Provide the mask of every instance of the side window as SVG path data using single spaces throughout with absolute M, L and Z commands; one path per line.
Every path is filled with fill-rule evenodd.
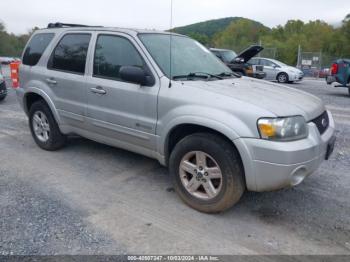
M 251 61 L 250 59 L 248 63 L 252 65 L 259 65 L 259 60 L 255 58 L 252 58 Z
M 51 56 L 48 66 L 49 69 L 59 70 L 73 73 L 84 74 L 85 70 L 86 60 L 91 34 L 81 34 L 75 33 L 77 34 L 66 34 L 60 41 L 54 50 Z
M 36 65 L 39 61 L 42 55 L 52 40 L 55 34 L 51 33 L 41 33 L 33 36 L 26 48 L 23 57 L 23 64 L 26 65 L 32 66 Z
M 266 66 L 273 67 L 274 63 L 270 61 L 263 59 L 261 59 L 260 62 L 261 65 Z
M 144 63 L 140 55 L 134 46 L 130 41 L 123 37 L 108 35 L 100 35 L 97 40 L 95 53 L 94 58 L 93 75 L 96 77 L 109 78 L 117 80 L 120 80 L 119 71 L 122 66 L 136 66 L 144 68 Z

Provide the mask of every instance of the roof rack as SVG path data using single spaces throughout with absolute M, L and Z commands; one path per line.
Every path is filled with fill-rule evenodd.
M 101 26 L 91 26 L 87 25 L 75 24 L 65 23 L 58 22 L 54 23 L 49 23 L 47 27 L 48 28 L 55 28 L 72 27 L 103 27 Z

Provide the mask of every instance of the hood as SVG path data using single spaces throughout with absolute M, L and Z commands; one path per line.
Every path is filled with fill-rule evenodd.
M 302 115 L 308 121 L 312 120 L 319 116 L 326 110 L 322 100 L 312 95 L 305 92 L 281 85 L 272 83 L 266 81 L 244 77 L 241 78 L 216 81 L 185 81 L 185 85 L 205 90 L 218 95 L 223 95 L 261 108 L 270 112 L 279 117 L 287 116 Z M 211 99 L 210 93 L 207 99 Z
M 240 58 L 244 60 L 244 63 L 248 62 L 248 61 L 259 53 L 264 49 L 262 46 L 256 45 L 252 45 L 254 46 L 251 46 L 240 53 L 239 53 L 235 59 Z M 236 61 L 232 61 L 233 63 Z
M 285 69 L 294 73 L 298 73 L 303 72 L 301 70 L 295 67 L 290 66 L 286 66 L 288 67 L 285 67 Z

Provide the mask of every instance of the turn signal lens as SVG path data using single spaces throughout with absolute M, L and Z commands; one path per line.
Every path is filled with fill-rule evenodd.
M 259 128 L 261 133 L 264 137 L 271 137 L 275 136 L 276 132 L 276 129 L 270 124 L 259 124 Z

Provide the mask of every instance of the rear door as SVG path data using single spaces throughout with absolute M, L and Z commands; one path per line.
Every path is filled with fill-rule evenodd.
M 85 124 L 86 108 L 87 99 L 86 94 L 86 78 L 85 74 L 87 55 L 92 34 L 88 32 L 68 32 L 62 36 L 53 51 L 49 59 L 45 76 L 45 81 L 50 87 L 54 95 L 54 102 L 61 119 L 66 124 L 84 129 Z
M 127 145 L 130 150 L 133 146 L 154 151 L 156 146 L 155 139 L 157 116 L 157 98 L 159 90 L 159 82 L 154 71 L 146 63 L 147 60 L 141 49 L 132 37 L 126 34 L 120 33 L 99 33 L 96 37 L 91 59 L 91 75 L 89 75 L 87 88 L 88 106 L 87 114 L 89 122 L 89 126 L 94 132 L 119 142 L 121 147 Z M 119 75 L 119 71 L 122 66 L 137 66 L 142 68 L 155 77 L 155 82 L 154 86 L 142 86 L 141 85 L 123 81 Z
M 260 61 L 260 65 L 264 66 L 263 69 L 266 74 L 266 80 L 276 80 L 277 72 L 278 70 L 274 67 L 274 63 L 266 59 L 259 59 Z

